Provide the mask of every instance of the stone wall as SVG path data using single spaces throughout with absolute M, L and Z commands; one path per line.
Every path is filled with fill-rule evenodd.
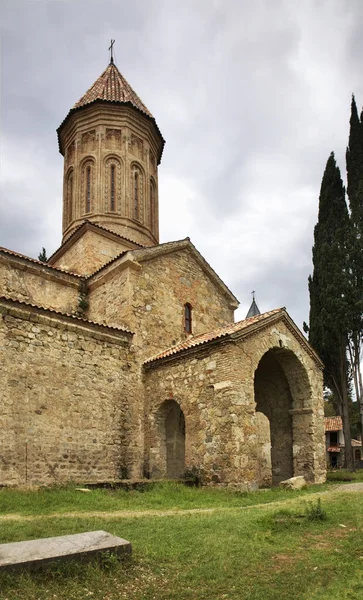
M 158 352 L 187 338 L 184 326 L 184 305 L 189 302 L 192 306 L 193 336 L 233 322 L 233 311 L 231 301 L 207 275 L 188 250 L 184 249 L 173 253 L 160 254 L 149 260 L 123 262 L 114 266 L 115 274 L 105 271 L 89 281 L 90 297 L 89 319 L 99 319 L 110 325 L 118 325 L 126 323 L 135 333 L 134 344 L 142 359 L 149 358 Z M 133 251 L 130 255 L 137 257 L 143 251 Z
M 103 235 L 91 230 L 86 230 L 84 234 L 73 242 L 59 257 L 51 261 L 52 265 L 62 268 L 81 275 L 88 276 L 96 271 L 123 251 L 129 249 L 130 245 L 123 244 L 121 239 L 114 238 Z
M 80 279 L 73 275 L 61 272 L 46 266 L 13 256 L 0 255 L 0 295 L 23 301 L 67 313 L 75 313 L 78 309 L 79 291 Z
M 325 480 L 325 453 L 322 384 L 321 372 L 313 358 L 301 345 L 284 323 L 280 322 L 277 326 L 262 329 L 245 338 L 215 342 L 166 359 L 155 361 L 145 365 L 145 420 L 146 426 L 145 465 L 151 476 L 162 476 L 166 469 L 158 419 L 159 409 L 165 400 L 175 400 L 181 406 L 185 419 L 185 467 L 203 469 L 206 483 L 217 483 L 234 486 L 244 489 L 252 489 L 267 482 L 270 476 L 267 472 L 268 461 L 266 457 L 266 429 L 260 436 L 261 417 L 256 415 L 255 374 L 261 359 L 268 351 L 279 353 L 280 364 L 284 374 L 282 381 L 288 388 L 291 404 L 281 403 L 280 397 L 272 392 L 270 401 L 275 404 L 276 414 L 280 409 L 291 424 L 292 437 L 288 451 L 291 455 L 293 475 L 306 475 L 308 481 L 319 482 Z M 294 372 L 290 364 L 297 360 Z M 265 456 L 261 470 L 261 455 Z
M 0 419 L 0 484 L 44 484 L 70 481 L 105 481 L 127 476 L 136 477 L 141 476 L 143 427 L 142 412 L 143 395 L 139 374 L 130 348 L 131 334 L 22 306 L 18 302 L 0 301 L 0 387 L 2 391 Z

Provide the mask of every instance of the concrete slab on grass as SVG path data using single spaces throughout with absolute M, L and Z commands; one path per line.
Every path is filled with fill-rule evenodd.
M 107 532 L 101 530 L 70 535 L 47 538 L 4 544 L 0 544 L 0 570 L 22 569 L 23 568 L 35 569 L 49 563 L 76 559 L 82 560 L 96 556 L 101 555 L 106 552 L 110 552 L 118 555 L 130 554 L 132 550 L 131 543 L 119 537 L 112 535 Z

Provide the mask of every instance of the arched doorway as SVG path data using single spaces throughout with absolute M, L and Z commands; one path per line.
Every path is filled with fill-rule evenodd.
M 183 412 L 177 402 L 173 400 L 166 400 L 160 406 L 156 412 L 154 418 L 156 427 L 154 445 L 151 449 L 151 455 L 153 459 L 153 463 L 151 473 L 155 475 L 175 479 L 181 478 L 185 470 L 185 420 Z
M 273 348 L 263 355 L 255 372 L 254 387 L 259 455 L 259 463 L 263 465 L 263 477 L 260 482 L 260 486 L 269 481 L 273 485 L 277 485 L 280 481 L 302 474 L 309 477 L 311 467 L 310 463 L 309 430 L 308 422 L 310 418 L 310 398 L 311 394 L 309 381 L 305 369 L 297 357 L 292 351 L 282 348 Z M 268 435 L 270 444 L 270 457 L 266 458 L 266 443 L 268 448 Z M 258 413 L 262 413 L 268 420 L 262 418 Z

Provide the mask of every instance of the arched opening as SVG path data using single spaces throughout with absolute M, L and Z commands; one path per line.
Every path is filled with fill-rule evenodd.
M 88 213 L 91 211 L 91 167 L 87 165 L 86 170 L 86 195 L 85 212 Z
M 260 485 L 272 484 L 276 485 L 281 481 L 296 475 L 304 475 L 309 479 L 313 470 L 310 434 L 311 421 L 310 398 L 311 394 L 309 381 L 305 369 L 294 353 L 286 349 L 274 348 L 265 353 L 261 359 L 255 372 L 254 383 L 254 390 L 256 406 L 256 416 L 260 473 Z M 267 455 L 270 447 L 270 456 Z M 268 419 L 263 419 L 262 414 Z
M 154 230 L 155 223 L 156 207 L 156 201 L 155 184 L 152 178 L 150 180 L 150 214 L 149 212 L 150 218 L 150 222 L 149 224 L 152 231 Z
M 192 332 L 192 306 L 188 303 L 187 302 L 184 306 L 184 329 L 186 333 L 191 334 Z
M 89 157 L 83 160 L 80 166 L 80 176 L 79 180 L 80 190 L 80 198 L 81 200 L 77 207 L 77 214 L 79 211 L 83 214 L 87 214 L 94 211 L 94 192 L 95 162 L 93 158 Z
M 163 402 L 155 414 L 154 419 L 156 427 L 155 434 L 151 450 L 152 464 L 150 464 L 150 471 L 152 476 L 157 476 L 166 477 L 170 479 L 177 479 L 181 477 L 185 470 L 185 420 L 183 412 L 178 403 L 173 400 L 168 400 Z
M 114 164 L 111 164 L 110 169 L 110 209 L 111 211 L 115 211 L 115 175 L 116 169 Z
M 136 170 L 134 173 L 134 219 L 139 221 L 139 174 Z

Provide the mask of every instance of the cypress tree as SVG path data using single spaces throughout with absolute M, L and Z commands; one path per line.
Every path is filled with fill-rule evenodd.
M 347 271 L 348 252 L 349 218 L 345 197 L 345 191 L 338 166 L 337 166 L 333 152 L 327 162 L 320 190 L 318 220 L 314 230 L 313 263 L 313 275 L 309 277 L 310 309 L 309 340 L 324 362 L 324 375 L 325 383 L 333 392 L 343 421 L 346 467 L 353 470 L 353 460 L 350 429 L 350 411 L 349 382 L 347 353 L 349 326 L 349 310 L 348 306 L 349 284 L 349 275 Z
M 350 284 L 350 294 L 349 292 L 351 324 L 349 339 L 349 355 L 356 397 L 360 407 L 360 417 L 362 440 L 363 438 L 363 391 L 361 371 L 360 366 L 362 354 L 363 319 L 363 127 L 362 116 L 359 118 L 355 99 L 353 95 L 351 105 L 349 140 L 346 152 L 347 186 L 347 191 L 349 199 L 351 230 L 349 260 Z
M 41 252 L 40 252 L 38 256 L 38 260 L 42 262 L 47 262 L 48 258 L 47 257 L 45 248 L 43 247 Z

